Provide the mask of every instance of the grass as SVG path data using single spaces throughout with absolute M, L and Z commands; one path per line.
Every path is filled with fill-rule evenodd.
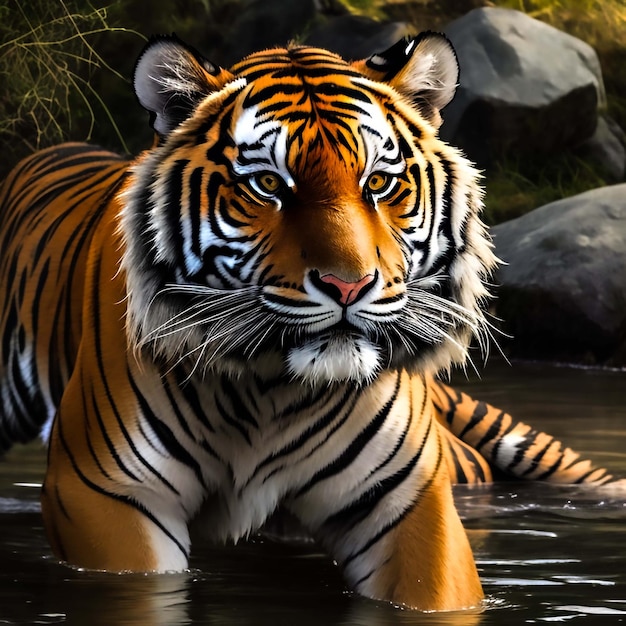
M 518 217 L 538 207 L 554 201 L 607 185 L 607 174 L 597 165 L 568 152 L 555 155 L 536 158 L 531 162 L 527 159 L 519 157 L 508 157 L 495 164 L 486 174 L 485 184 L 486 190 L 484 218 L 487 223 L 492 225 Z
M 97 72 L 106 72 L 112 80 L 125 81 L 123 77 L 104 61 L 92 43 L 104 33 L 128 33 L 128 29 L 111 27 L 107 21 L 107 10 L 79 0 L 40 0 L 28 3 L 11 0 L 0 8 L 0 79 L 5 87 L 0 95 L 0 149 L 4 155 L 10 155 L 12 163 L 25 154 L 70 137 L 80 125 L 82 138 L 89 141 L 96 125 L 106 125 L 115 136 L 122 150 L 126 150 L 126 143 L 103 97 L 92 85 L 91 77 Z

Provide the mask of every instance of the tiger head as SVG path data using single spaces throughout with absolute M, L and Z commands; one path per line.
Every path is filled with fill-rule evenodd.
M 122 195 L 123 268 L 128 288 L 128 330 L 132 345 L 150 350 L 153 358 L 188 367 L 192 372 L 269 370 L 309 382 L 351 381 L 364 384 L 385 369 L 434 372 L 465 361 L 470 340 L 485 333 L 486 281 L 496 261 L 479 214 L 482 196 L 478 173 L 460 153 L 437 138 L 441 110 L 454 96 L 459 69 L 454 52 L 444 35 L 424 33 L 369 58 L 351 63 L 326 50 L 300 46 L 256 52 L 228 70 L 216 67 L 173 36 L 151 40 L 137 62 L 134 83 L 138 100 L 149 112 L 160 143 L 136 160 Z

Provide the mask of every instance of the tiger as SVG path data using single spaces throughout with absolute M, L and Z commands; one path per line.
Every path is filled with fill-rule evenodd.
M 158 140 L 132 160 L 86 143 L 68 143 L 39 150 L 16 166 L 0 189 L 0 452 L 41 435 L 49 448 L 41 495 L 42 517 L 52 551 L 62 561 L 82 568 L 120 572 L 173 572 L 187 568 L 191 546 L 189 524 L 199 517 L 214 540 L 236 542 L 256 532 L 279 509 L 294 517 L 340 567 L 348 587 L 360 595 L 424 611 L 481 607 L 483 592 L 472 551 L 452 497 L 453 483 L 489 483 L 499 476 L 604 485 L 613 477 L 553 439 L 442 383 L 450 368 L 467 364 L 471 345 L 489 343 L 489 285 L 498 262 L 482 214 L 482 175 L 460 151 L 438 138 L 442 110 L 454 97 L 459 75 L 456 53 L 445 35 L 426 31 L 367 58 L 351 61 L 323 49 L 297 44 L 255 52 L 225 70 L 173 35 L 152 37 L 137 60 L 132 85 Z

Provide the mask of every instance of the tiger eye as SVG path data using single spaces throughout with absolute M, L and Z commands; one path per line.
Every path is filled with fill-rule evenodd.
M 368 179 L 366 184 L 369 191 L 373 193 L 379 193 L 385 189 L 389 182 L 390 178 L 387 174 L 381 173 L 373 173 Z
M 256 176 L 256 181 L 261 191 L 270 194 L 275 194 L 280 188 L 280 181 L 279 177 L 271 173 L 263 173 Z

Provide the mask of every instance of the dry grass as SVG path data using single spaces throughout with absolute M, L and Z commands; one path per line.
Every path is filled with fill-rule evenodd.
M 92 43 L 103 33 L 130 32 L 126 29 L 111 27 L 107 22 L 107 11 L 103 8 L 95 8 L 88 3 L 59 0 L 52 1 L 44 0 L 28 3 L 11 0 L 0 8 L 0 80 L 6 87 L 0 95 L 0 151 L 17 156 L 68 138 L 77 122 L 85 129 L 83 139 L 89 140 L 96 124 L 108 124 L 124 150 L 125 142 L 103 98 L 91 84 L 90 78 L 95 71 L 107 72 L 113 80 L 126 80 L 103 60 Z

